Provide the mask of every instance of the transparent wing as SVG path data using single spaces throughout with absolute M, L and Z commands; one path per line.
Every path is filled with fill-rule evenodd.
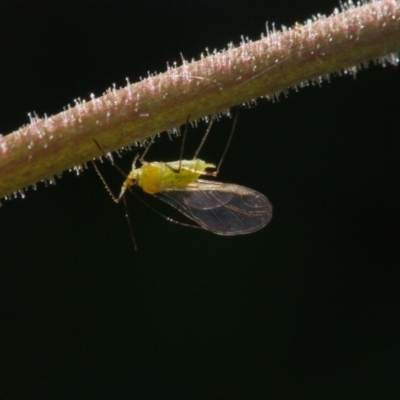
M 266 196 L 254 190 L 238 185 L 203 180 L 199 180 L 181 189 L 160 192 L 154 195 L 172 206 L 205 229 L 216 234 L 223 235 L 231 235 L 247 234 L 259 230 L 269 223 L 272 217 L 272 206 Z

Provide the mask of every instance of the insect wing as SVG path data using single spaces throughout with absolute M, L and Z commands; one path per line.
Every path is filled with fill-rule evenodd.
M 272 217 L 272 206 L 266 196 L 254 190 L 242 186 L 202 180 L 198 181 L 178 190 L 169 190 L 157 193 L 155 196 L 169 204 L 207 230 L 216 234 L 232 236 L 242 234 L 247 234 L 259 230 L 269 223 Z

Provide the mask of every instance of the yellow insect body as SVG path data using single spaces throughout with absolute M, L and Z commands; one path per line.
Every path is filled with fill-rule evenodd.
M 167 162 L 142 162 L 141 168 L 136 168 L 134 163 L 131 171 L 122 186 L 117 203 L 121 199 L 127 189 L 135 185 L 142 187 L 143 191 L 153 195 L 167 203 L 208 231 L 221 235 L 235 235 L 251 233 L 260 229 L 270 222 L 272 215 L 272 207 L 268 199 L 260 193 L 251 189 L 237 185 L 198 179 L 203 175 L 214 175 L 205 170 L 209 168 L 215 169 L 215 165 L 198 159 Z
M 183 188 L 196 181 L 202 175 L 207 175 L 206 168 L 215 168 L 215 164 L 207 163 L 199 159 L 193 160 L 187 160 L 168 162 L 155 162 L 145 163 L 139 168 L 133 167 L 127 178 L 123 184 L 119 198 L 121 198 L 126 190 L 130 187 L 136 185 L 142 187 L 143 191 L 150 194 L 155 194 L 164 191 Z
M 116 203 L 120 201 L 126 191 L 133 186 L 140 186 L 144 192 L 153 195 L 171 206 L 204 229 L 215 234 L 229 236 L 248 234 L 260 230 L 269 223 L 272 217 L 272 206 L 267 197 L 252 189 L 238 185 L 199 179 L 203 175 L 213 176 L 217 175 L 230 142 L 234 129 L 237 117 L 236 116 L 229 140 L 218 166 L 198 159 L 197 155 L 202 147 L 211 127 L 212 120 L 195 155 L 194 159 L 168 162 L 146 162 L 142 159 L 147 152 L 148 147 L 140 158 L 141 167 L 136 167 L 137 156 L 133 162 L 132 169 L 122 185 L 119 197 L 115 198 L 97 167 L 93 164 L 98 174 Z M 164 216 L 170 222 L 180 223 L 172 219 Z M 205 171 L 213 168 L 214 172 Z M 189 224 L 179 223 L 185 225 Z

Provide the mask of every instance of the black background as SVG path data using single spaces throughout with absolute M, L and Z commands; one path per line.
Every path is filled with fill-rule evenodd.
M 398 68 L 376 66 L 352 76 L 337 77 L 319 87 L 313 85 L 274 103 L 260 100 L 255 108 L 242 109 L 231 150 L 226 158 L 218 180 L 246 185 L 268 195 L 275 208 L 271 225 L 253 235 L 226 238 L 168 223 L 130 196 L 128 206 L 140 251 L 134 253 L 122 207 L 114 205 L 92 169 L 78 177 L 66 171 L 53 187 L 28 190 L 26 198 L 3 202 L 0 211 L 1 352 L 0 396 L 5 399 L 38 398 L 229 398 L 354 398 L 358 397 L 391 398 L 398 397 L 399 321 L 399 144 L 399 99 L 400 77 Z M 329 14 L 338 3 L 334 0 L 299 2 L 294 0 L 198 1 L 10 1 L 0 3 L 0 132 L 7 134 L 28 121 L 27 112 L 55 114 L 77 97 L 89 99 L 90 93 L 99 95 L 114 83 L 125 86 L 125 76 L 133 82 L 150 71 L 164 72 L 167 62 L 198 57 L 205 47 L 221 49 L 230 41 L 239 44 L 241 34 L 257 40 L 267 21 L 291 25 L 319 12 Z M 218 161 L 233 120 L 225 118 L 217 124 L 201 157 L 209 161 Z M 180 141 L 162 136 L 146 159 L 178 159 Z M 101 167 L 115 192 L 121 185 L 121 176 L 107 164 Z M 190 155 L 206 127 L 203 123 L 191 136 L 186 150 Z M 118 162 L 128 172 L 134 152 Z M 164 213 L 176 217 L 173 210 L 150 199 Z

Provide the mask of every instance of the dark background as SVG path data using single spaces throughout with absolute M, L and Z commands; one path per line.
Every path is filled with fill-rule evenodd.
M 78 176 L 67 171 L 55 186 L 28 191 L 26 198 L 3 202 L 0 212 L 1 295 L 0 330 L 0 397 L 4 399 L 41 398 L 274 398 L 398 398 L 399 322 L 399 176 L 400 172 L 399 105 L 400 74 L 398 68 L 376 66 L 352 76 L 336 77 L 321 86 L 310 86 L 274 103 L 260 100 L 255 108 L 242 109 L 235 136 L 218 180 L 245 185 L 266 194 L 274 205 L 274 218 L 267 228 L 248 236 L 224 237 L 167 223 L 132 197 L 127 200 L 139 249 L 135 254 L 122 208 L 114 205 L 92 169 Z M 186 59 L 197 58 L 206 46 L 219 49 L 245 35 L 257 40 L 267 21 L 290 26 L 319 12 L 329 14 L 338 4 L 337 0 L 299 2 L 294 0 L 198 1 L 2 1 L 0 5 L 0 132 L 7 134 L 28 121 L 27 112 L 55 114 L 77 97 L 88 99 L 91 92 L 99 95 L 114 83 L 125 86 L 125 76 L 133 82 L 150 71 L 164 72 L 167 62 L 180 61 L 180 51 Z M 201 157 L 217 162 L 233 122 L 226 118 L 217 124 Z M 167 160 L 178 159 L 180 140 L 169 141 L 164 135 L 146 158 Z M 109 183 L 117 192 L 122 177 L 107 164 L 101 166 Z M 205 123 L 190 137 L 187 152 L 191 153 L 205 129 Z M 128 172 L 134 153 L 128 153 L 118 164 Z M 150 199 L 164 213 L 176 217 L 173 210 Z

